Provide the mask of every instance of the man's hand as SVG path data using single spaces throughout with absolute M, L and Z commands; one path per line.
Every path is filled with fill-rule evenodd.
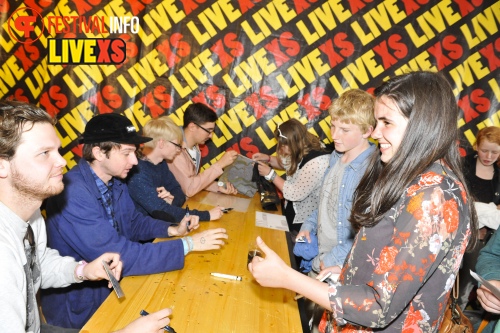
M 158 197 L 162 199 L 166 202 L 171 205 L 174 199 L 174 196 L 163 187 L 158 187 L 157 189 Z
M 187 235 L 190 231 L 198 228 L 199 226 L 199 216 L 195 215 L 188 215 L 190 216 L 185 216 L 181 221 L 178 226 L 170 226 L 168 229 L 168 235 L 171 236 L 183 236 Z M 188 225 L 189 222 L 189 227 Z
M 218 189 L 219 192 L 226 194 L 230 194 L 234 195 L 238 193 L 237 189 L 231 183 L 227 182 L 226 182 L 224 187 L 219 186 Z
M 226 151 L 219 161 L 215 162 L 217 163 L 221 166 L 220 167 L 224 169 L 226 167 L 232 164 L 236 159 L 238 154 L 237 152 L 233 150 L 228 150 L 230 151 Z
M 172 311 L 170 308 L 166 308 L 161 310 L 139 318 L 135 320 L 128 325 L 124 328 L 113 333 L 157 333 L 166 332 L 162 329 L 171 322 L 168 316 L 172 315 Z
M 222 216 L 223 215 L 223 211 L 221 211 L 225 208 L 217 206 L 209 211 L 211 221 L 220 219 Z
M 210 229 L 193 235 L 191 235 L 193 242 L 193 251 L 205 251 L 210 250 L 219 249 L 225 244 L 224 239 L 228 239 L 228 236 L 224 228 L 218 228 L 214 229 Z
M 91 262 L 84 266 L 82 272 L 84 279 L 93 280 L 100 280 L 104 279 L 109 280 L 109 279 L 105 270 L 102 263 L 103 260 L 109 264 L 112 273 L 118 281 L 120 278 L 123 265 L 120 259 L 120 255 L 117 253 L 105 253 L 100 256 Z M 111 283 L 109 283 L 107 287 L 112 288 Z

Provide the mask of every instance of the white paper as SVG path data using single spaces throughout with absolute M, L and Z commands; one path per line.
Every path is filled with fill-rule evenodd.
M 471 270 L 470 269 L 470 273 L 473 278 L 480 283 L 490 290 L 499 300 L 500 298 L 500 290 L 486 280 L 482 277 L 476 273 Z
M 209 192 L 200 202 L 207 205 L 214 206 L 220 206 L 226 208 L 232 208 L 236 211 L 245 213 L 248 209 L 251 199 L 242 198 L 231 195 L 223 194 L 221 193 Z
M 261 212 L 256 212 L 255 226 L 260 227 L 279 230 L 285 231 L 289 231 L 288 224 L 287 225 L 286 217 L 282 215 L 272 214 Z

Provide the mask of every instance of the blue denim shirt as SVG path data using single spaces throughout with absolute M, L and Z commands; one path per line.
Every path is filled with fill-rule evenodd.
M 337 214 L 338 221 L 339 221 L 337 229 L 338 245 L 323 257 L 323 262 L 326 267 L 337 266 L 342 267 L 346 257 L 352 246 L 354 237 L 354 233 L 348 220 L 351 212 L 353 201 L 353 196 L 356 188 L 361 178 L 364 174 L 368 166 L 371 154 L 375 152 L 376 148 L 374 144 L 370 143 L 370 147 L 364 151 L 356 158 L 347 165 L 343 174 L 339 196 L 339 201 L 340 205 Z M 318 217 L 318 208 L 305 220 L 300 231 L 308 231 L 317 235 Z M 344 154 L 334 151 L 331 155 L 329 165 L 323 176 L 323 183 L 326 176 Z

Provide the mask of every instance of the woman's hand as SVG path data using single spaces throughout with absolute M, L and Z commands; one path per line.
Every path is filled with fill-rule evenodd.
M 488 289 L 483 285 L 477 289 L 477 296 L 482 306 L 486 311 L 497 314 L 500 314 L 500 300 Z M 494 280 L 488 280 L 491 284 L 500 289 L 500 281 Z
M 256 153 L 252 155 L 252 160 L 256 161 L 260 161 L 268 163 L 270 162 L 270 155 L 265 154 L 261 153 Z
M 257 237 L 256 243 L 265 255 L 265 258 L 255 256 L 252 261 L 248 265 L 248 269 L 259 284 L 266 287 L 270 287 L 281 288 L 285 286 L 284 282 L 288 274 L 286 270 L 290 269 L 280 257 L 264 243 L 260 237 Z
M 262 176 L 266 176 L 271 172 L 272 168 L 268 165 L 262 162 L 256 162 L 258 163 L 258 167 L 259 175 Z

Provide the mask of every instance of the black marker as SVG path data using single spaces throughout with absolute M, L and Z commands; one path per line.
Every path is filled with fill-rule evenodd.
M 186 205 L 185 216 L 185 217 L 189 217 L 190 215 L 188 205 Z M 189 226 L 190 228 L 190 221 L 188 221 L 187 224 L 187 229 L 188 233 L 190 231 Z
M 167 325 L 163 328 L 163 329 L 168 332 L 175 333 L 177 332 L 171 327 L 172 326 Z M 140 315 L 142 316 L 146 316 L 150 314 L 147 311 L 143 310 L 141 310 Z

